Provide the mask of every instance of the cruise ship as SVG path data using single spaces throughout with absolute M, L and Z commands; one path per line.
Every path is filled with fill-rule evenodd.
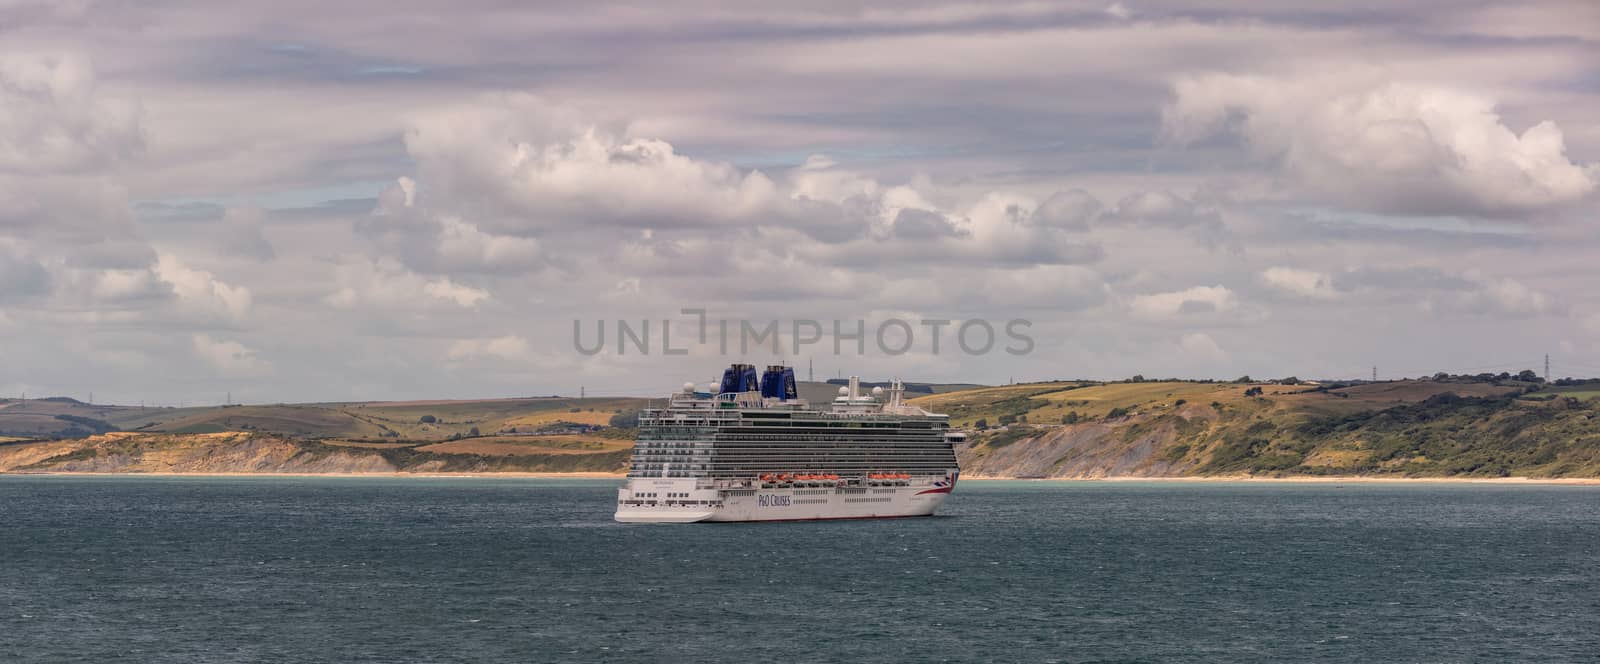
M 899 380 L 865 393 L 854 375 L 826 409 L 814 407 L 798 397 L 793 368 L 769 365 L 759 378 L 753 365 L 735 364 L 702 391 L 692 382 L 668 398 L 664 406 L 643 409 L 626 485 L 619 489 L 615 520 L 623 522 L 666 523 L 777 521 L 931 516 L 953 491 L 960 473 L 953 447 L 961 435 L 950 430 L 947 416 L 904 403 L 904 386 Z

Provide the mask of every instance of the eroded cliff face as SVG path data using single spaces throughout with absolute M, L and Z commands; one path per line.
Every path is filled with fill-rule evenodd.
M 394 472 L 398 469 L 381 456 L 354 451 L 335 451 L 325 454 L 309 451 L 299 442 L 287 438 L 249 433 L 230 432 L 211 434 L 158 435 L 124 433 L 110 433 L 82 439 L 0 446 L 0 472 L 36 471 L 45 472 L 297 473 L 349 473 Z
M 384 473 L 600 472 L 614 473 L 626 466 L 628 448 L 576 451 L 565 449 L 518 448 L 512 453 L 495 454 L 480 446 L 460 451 L 439 451 L 431 441 L 391 442 L 363 442 L 328 440 L 308 440 L 256 432 L 229 432 L 202 434 L 166 434 L 115 432 L 79 439 L 0 444 L 0 472 L 190 473 L 195 474 L 259 473 L 317 474 Z
M 1108 477 L 1159 477 L 1184 475 L 1196 465 L 1194 461 L 1168 455 L 1167 451 L 1179 445 L 1198 427 L 1208 426 L 1217 415 L 1209 407 L 1193 406 L 1181 410 L 1180 418 L 1156 418 L 1136 417 L 1118 421 L 1032 427 L 1029 433 L 997 447 L 993 437 L 974 441 L 957 449 L 964 476 L 976 478 L 991 477 L 1101 478 Z

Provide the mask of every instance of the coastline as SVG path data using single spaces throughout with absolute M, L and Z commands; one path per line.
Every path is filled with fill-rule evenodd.
M 1229 482 L 1246 483 L 1378 483 L 1411 484 L 1448 483 L 1507 485 L 1600 485 L 1600 478 L 1469 477 L 1396 477 L 1374 476 L 1334 476 L 1309 475 L 1277 477 L 1243 476 L 1117 476 L 1082 478 L 1024 478 L 997 476 L 963 476 L 962 480 L 985 481 L 1075 482 L 1164 482 L 1225 483 Z
M 968 481 L 1073 482 L 1265 483 L 1355 483 L 1434 484 L 1445 483 L 1503 485 L 1555 485 L 1600 486 L 1600 478 L 1458 477 L 1314 476 L 1261 477 L 1255 476 L 1164 476 L 1158 477 L 1136 476 L 1024 478 L 1005 476 L 963 476 Z M 107 472 L 47 471 L 43 472 L 0 472 L 0 476 L 102 476 L 107 477 L 130 476 L 165 477 L 338 478 L 475 478 L 498 479 L 596 479 L 625 480 L 627 474 L 600 472 L 516 472 L 447 473 L 425 472 L 321 473 L 225 472 Z
M 41 471 L 37 472 L 0 472 L 0 477 L 11 476 L 81 476 L 104 477 L 197 477 L 326 478 L 456 478 L 551 479 L 625 479 L 626 475 L 622 473 L 588 472 L 494 472 L 468 473 L 416 472 L 325 473 L 223 472 L 103 472 L 71 471 Z

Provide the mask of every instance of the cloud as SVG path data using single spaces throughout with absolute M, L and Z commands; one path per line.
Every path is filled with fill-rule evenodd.
M 245 318 L 251 309 L 251 293 L 247 288 L 228 284 L 214 277 L 211 273 L 186 267 L 174 255 L 162 254 L 153 268 L 153 274 L 162 281 L 168 283 L 183 305 L 238 321 Z
M 428 274 L 472 273 L 522 274 L 544 268 L 549 261 L 537 239 L 527 237 L 489 233 L 459 217 L 435 213 L 419 200 L 416 181 L 402 177 L 379 197 L 379 203 L 370 215 L 355 224 L 357 232 L 373 240 L 382 251 L 397 258 L 409 268 Z
M 0 172 L 42 173 L 79 172 L 123 161 L 142 152 L 144 145 L 137 106 L 98 95 L 94 70 L 86 57 L 78 54 L 16 54 L 0 56 L 0 122 Z
M 270 364 L 258 357 L 255 351 L 236 341 L 228 340 L 215 340 L 207 334 L 195 334 L 191 336 L 193 352 L 196 356 L 213 367 L 229 374 L 259 374 L 270 370 Z
M 1031 221 L 1040 226 L 1080 231 L 1088 229 L 1090 222 L 1102 212 L 1103 205 L 1093 196 L 1081 189 L 1075 189 L 1054 193 L 1031 212 Z
M 686 157 L 664 140 L 629 136 L 620 131 L 581 121 L 577 112 L 528 95 L 513 94 L 418 117 L 405 139 L 408 152 L 417 160 L 425 183 L 443 190 L 459 202 L 476 195 L 487 196 L 486 202 L 504 205 L 502 209 L 485 208 L 480 225 L 490 231 L 526 235 L 551 227 L 576 224 L 645 227 L 665 225 L 697 227 L 738 222 L 765 211 L 775 196 L 775 185 L 759 171 L 741 172 L 731 166 Z
M 1553 313 L 1556 307 L 1553 298 L 1514 279 L 1490 277 L 1473 272 L 1467 277 L 1478 285 L 1475 289 L 1462 295 L 1457 302 L 1461 308 L 1469 311 L 1523 316 Z
M 109 269 L 96 271 L 86 271 L 89 294 L 99 303 L 125 303 L 142 300 L 161 300 L 173 296 L 173 284 L 165 281 L 155 271 L 148 269 Z
M 669 318 L 681 307 L 705 306 L 714 317 L 854 319 L 892 311 L 930 318 L 1030 318 L 1040 349 L 1030 358 L 841 358 L 817 369 L 959 381 L 1094 376 L 1341 372 L 1344 365 L 1446 365 L 1526 338 L 1583 335 L 1581 313 L 1600 312 L 1594 236 L 1572 221 L 1593 218 L 1600 137 L 1588 26 L 1570 2 L 1473 9 L 1423 5 L 1354 12 L 1312 4 L 1194 8 L 1105 0 L 1094 4 L 887 5 L 855 12 L 759 4 L 701 12 L 651 6 L 583 13 L 529 5 L 384 12 L 356 2 L 300 11 L 118 3 L 58 16 L 53 5 L 0 9 L 7 53 L 71 44 L 79 55 L 9 55 L 0 82 L 0 335 L 6 381 L 36 387 L 161 392 L 192 401 L 216 370 L 193 351 L 193 334 L 270 354 L 274 371 L 257 394 L 286 401 L 550 393 L 604 376 L 619 393 L 648 394 L 702 373 L 719 358 L 585 357 L 570 351 L 570 319 Z M 1378 73 L 1344 73 L 1353 52 L 1385 67 Z M 421 383 L 407 379 L 441 365 L 461 368 Z M 1326 350 L 1305 365 L 1308 340 Z
M 1600 167 L 1576 164 L 1566 156 L 1563 133 L 1552 121 L 1539 122 L 1518 134 L 1506 125 L 1487 97 L 1439 86 L 1378 80 L 1367 75 L 1317 76 L 1253 76 L 1214 73 L 1180 77 L 1173 84 L 1174 99 L 1163 109 L 1163 135 L 1181 145 L 1223 134 L 1238 135 L 1254 157 L 1281 168 L 1297 187 L 1340 206 L 1403 214 L 1500 216 L 1522 214 L 1576 202 L 1590 195 L 1600 180 Z
M 369 259 L 360 257 L 351 257 L 337 266 L 334 271 L 337 289 L 323 298 L 324 303 L 339 309 L 390 309 L 395 310 L 422 309 L 444 304 L 453 305 L 460 308 L 473 308 L 492 297 L 488 291 L 457 283 L 448 277 L 428 278 L 406 269 L 392 258 Z
M 1231 311 L 1238 307 L 1238 301 L 1233 292 L 1225 287 L 1218 286 L 1198 286 L 1179 291 L 1152 294 L 1136 295 L 1130 302 L 1130 310 L 1135 316 L 1150 319 L 1161 319 L 1174 318 L 1190 314 Z
M 446 278 L 429 282 L 423 285 L 423 292 L 436 298 L 451 301 L 464 308 L 469 308 L 488 298 L 489 294 L 485 291 L 453 283 Z
M 893 235 L 898 238 L 911 239 L 925 239 L 959 237 L 965 234 L 942 214 L 925 210 L 906 208 L 900 210 L 892 222 Z
M 1337 297 L 1339 292 L 1334 288 L 1332 279 L 1324 273 L 1280 266 L 1266 269 L 1260 275 L 1263 282 L 1270 287 L 1289 294 L 1310 298 L 1325 299 Z

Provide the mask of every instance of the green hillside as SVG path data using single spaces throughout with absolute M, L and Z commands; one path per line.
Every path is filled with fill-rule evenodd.
M 212 433 L 228 431 L 254 431 L 313 439 L 336 438 L 381 438 L 435 441 L 463 436 L 502 433 L 533 433 L 562 428 L 607 426 L 614 416 L 639 409 L 647 400 L 628 398 L 525 398 L 521 399 L 253 405 L 182 408 L 152 408 L 94 405 L 63 399 L 8 400 L 0 403 L 0 436 L 32 438 L 79 437 L 112 431 L 133 431 L 163 433 Z
M 947 410 L 958 424 L 975 428 L 972 440 L 962 451 L 963 465 L 971 474 L 1000 476 L 1227 475 L 1342 475 L 1600 477 L 1600 401 L 1584 390 L 1549 388 L 1517 382 L 1397 381 L 1332 387 L 1295 385 L 1169 382 L 1019 385 L 916 400 L 927 408 Z

